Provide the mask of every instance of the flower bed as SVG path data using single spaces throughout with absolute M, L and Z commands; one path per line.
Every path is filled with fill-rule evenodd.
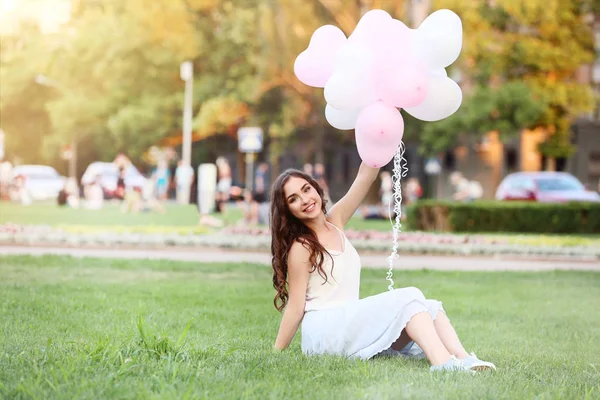
M 212 247 L 242 250 L 270 251 L 270 232 L 264 228 L 229 228 L 213 234 L 203 234 L 168 232 L 151 232 L 153 233 L 98 231 L 89 232 L 81 231 L 77 232 L 45 226 L 0 225 L 0 244 L 27 245 L 53 245 L 162 248 L 175 246 L 188 247 Z M 399 235 L 398 252 L 408 254 L 467 255 L 507 255 L 551 258 L 556 257 L 564 258 L 600 260 L 600 246 L 596 245 L 597 240 L 591 239 L 589 245 L 552 246 L 515 243 L 507 237 L 503 238 L 480 235 L 442 234 L 415 232 L 404 232 Z M 358 250 L 385 253 L 392 251 L 392 232 L 364 231 L 354 231 L 350 230 L 345 233 Z

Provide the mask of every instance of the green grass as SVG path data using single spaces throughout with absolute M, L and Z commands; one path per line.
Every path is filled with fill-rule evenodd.
M 84 399 L 233 398 L 275 399 L 440 398 L 529 398 L 544 399 L 567 398 L 591 399 L 600 397 L 600 319 L 597 306 L 600 302 L 600 274 L 577 272 L 521 273 L 464 273 L 421 271 L 395 273 L 399 285 L 420 287 L 429 297 L 441 300 L 467 348 L 497 364 L 499 372 L 474 376 L 429 373 L 427 362 L 387 358 L 361 362 L 337 357 L 307 357 L 301 354 L 297 337 L 290 351 L 275 354 L 271 350 L 279 322 L 279 315 L 273 308 L 269 269 L 247 264 L 201 265 L 169 262 L 83 259 L 48 256 L 42 257 L 0 257 L 0 398 Z M 361 295 L 365 296 L 385 290 L 385 271 L 364 270 Z
M 0 223 L 31 224 L 41 224 L 53 226 L 65 225 L 112 226 L 140 226 L 193 227 L 198 224 L 199 213 L 194 205 L 185 206 L 170 204 L 166 205 L 166 213 L 162 214 L 157 212 L 123 213 L 117 203 L 108 203 L 102 210 L 73 209 L 65 207 L 60 207 L 55 204 L 49 203 L 34 204 L 27 207 L 11 203 L 3 202 L 0 206 Z
M 102 210 L 73 209 L 60 207 L 53 203 L 37 203 L 27 207 L 3 201 L 0 205 L 0 224 L 11 223 L 22 225 L 47 225 L 59 227 L 72 232 L 93 232 L 101 230 L 120 231 L 128 231 L 144 233 L 164 232 L 173 233 L 180 232 L 205 233 L 208 229 L 198 226 L 199 215 L 196 206 L 182 206 L 174 204 L 167 205 L 165 214 L 154 212 L 146 212 L 135 214 L 121 212 L 117 203 L 107 203 Z M 355 217 L 348 223 L 348 228 L 358 230 L 391 231 L 390 221 L 384 220 L 364 220 L 359 217 Z M 243 217 L 243 211 L 234 204 L 228 204 L 225 214 L 214 214 L 214 216 L 224 221 L 226 225 L 236 225 Z
M 117 203 L 107 203 L 103 209 L 99 210 L 74 209 L 63 207 L 59 207 L 53 203 L 36 203 L 27 207 L 3 201 L 0 205 L 0 224 L 11 223 L 25 225 L 38 225 L 42 224 L 53 226 L 69 227 L 73 230 L 84 229 L 83 226 L 92 227 L 130 228 L 152 226 L 161 227 L 165 229 L 172 228 L 194 228 L 198 223 L 199 215 L 196 205 L 182 206 L 175 204 L 167 204 L 165 215 L 157 212 L 125 213 L 121 212 Z M 373 229 L 385 231 L 391 229 L 390 221 L 365 221 L 361 218 L 353 218 L 349 226 L 355 229 Z M 218 218 L 223 219 L 227 225 L 237 224 L 243 217 L 243 211 L 234 204 L 228 204 L 225 214 L 213 214 Z
M 358 231 L 372 230 L 384 232 L 392 232 L 392 223 L 388 220 L 366 220 L 359 216 L 355 216 L 351 218 L 346 226 L 346 229 L 352 229 Z M 402 228 L 405 232 L 407 229 L 404 223 Z

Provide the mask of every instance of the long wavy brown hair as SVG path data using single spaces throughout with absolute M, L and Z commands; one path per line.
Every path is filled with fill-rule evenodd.
M 279 176 L 272 185 L 271 196 L 271 211 L 270 215 L 273 280 L 273 285 L 277 292 L 274 301 L 275 308 L 281 312 L 285 307 L 289 299 L 288 286 L 288 255 L 293 243 L 297 240 L 310 251 L 309 261 L 312 266 L 311 272 L 317 270 L 327 283 L 327 275 L 323 268 L 323 263 L 326 255 L 331 256 L 319 242 L 315 233 L 290 212 L 284 192 L 284 186 L 291 177 L 303 178 L 318 192 L 322 202 L 321 210 L 326 214 L 326 203 L 323 190 L 319 183 L 310 176 L 298 170 L 288 169 Z

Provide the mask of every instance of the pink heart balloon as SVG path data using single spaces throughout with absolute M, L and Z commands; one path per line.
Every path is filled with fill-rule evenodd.
M 346 37 L 340 29 L 332 25 L 326 25 L 317 29 L 312 36 L 308 48 L 297 56 L 294 65 L 294 71 L 299 80 L 305 84 L 310 86 L 323 88 L 333 74 L 335 66 L 335 58 L 338 51 L 346 42 Z
M 357 118 L 355 131 L 357 148 L 362 160 L 368 165 L 372 167 L 378 168 L 383 166 L 390 162 L 402 140 L 404 129 L 404 122 L 398 109 L 378 101 L 364 108 Z

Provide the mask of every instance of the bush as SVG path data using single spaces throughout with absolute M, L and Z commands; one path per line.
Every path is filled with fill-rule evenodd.
M 506 202 L 486 201 L 467 203 L 431 200 L 423 200 L 415 203 L 407 208 L 408 223 L 411 229 L 429 231 L 472 232 L 508 232 L 531 233 L 600 233 L 600 203 L 582 203 L 550 204 L 527 202 Z

